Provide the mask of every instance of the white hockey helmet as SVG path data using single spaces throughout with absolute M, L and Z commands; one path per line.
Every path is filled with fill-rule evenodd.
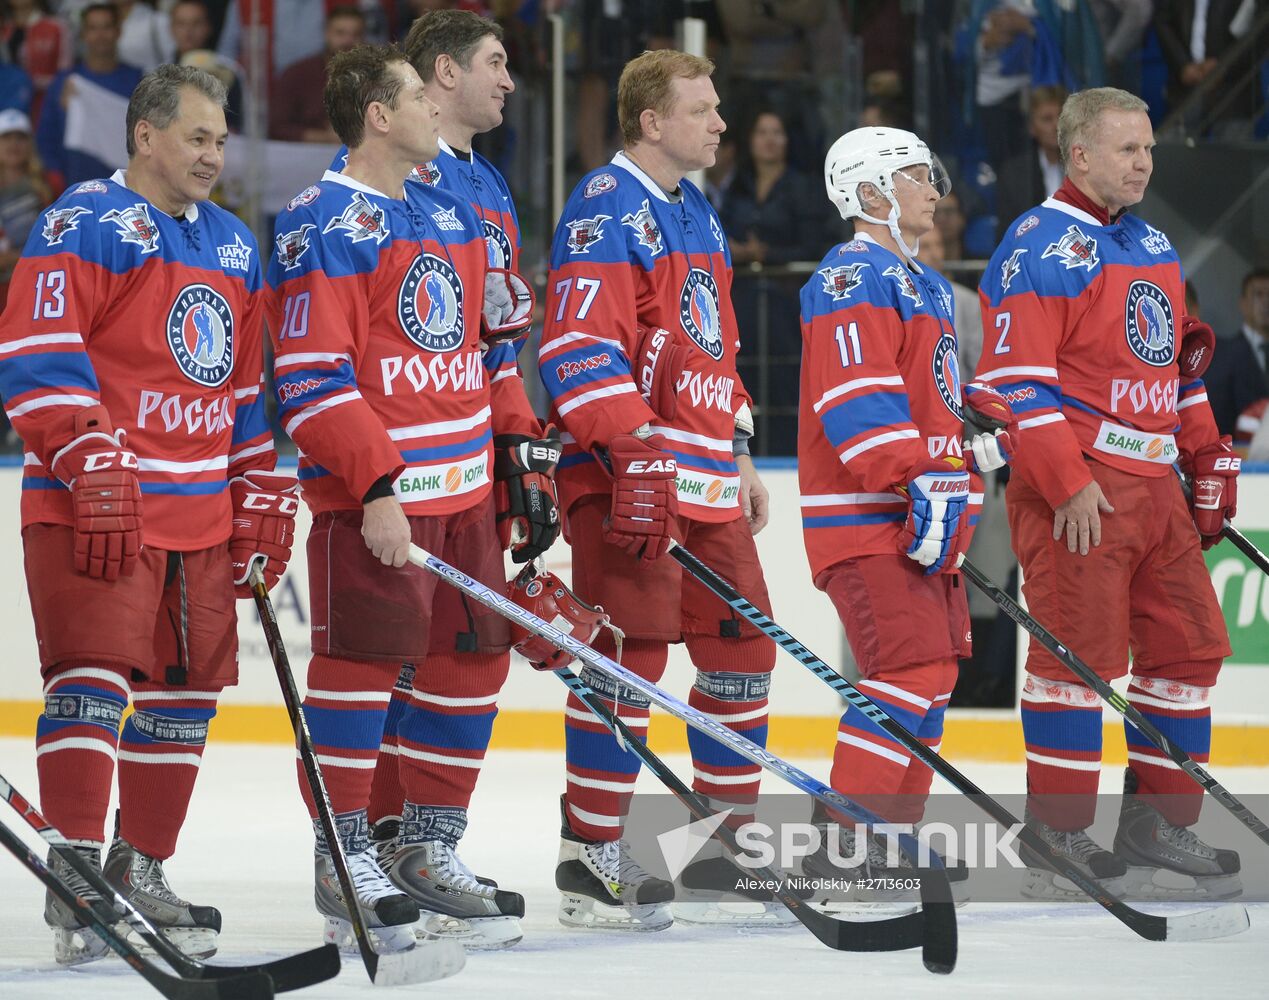
M 939 160 L 915 133 L 895 128 L 876 126 L 851 130 L 833 143 L 825 158 L 825 180 L 828 196 L 845 220 L 855 217 L 881 225 L 889 225 L 892 233 L 896 233 L 899 209 L 894 193 L 894 177 L 896 172 L 907 166 L 923 165 L 929 168 L 931 184 L 942 198 L 951 190 L 950 178 Z M 892 206 L 888 219 L 877 219 L 866 212 L 858 195 L 861 183 L 871 183 Z

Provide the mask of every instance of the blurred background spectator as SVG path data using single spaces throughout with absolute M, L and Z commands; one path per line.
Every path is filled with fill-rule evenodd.
M 59 71 L 67 70 L 73 63 L 73 35 L 65 21 L 52 15 L 45 0 L 0 0 L 0 39 L 10 62 L 22 69 L 30 79 L 34 88 L 29 114 L 38 119 L 45 93 Z
M 139 68 L 122 63 L 118 56 L 119 25 L 117 8 L 112 3 L 92 3 L 83 10 L 79 30 L 82 56 L 69 71 L 58 73 L 48 90 L 37 128 L 37 146 L 47 180 L 55 195 L 73 183 L 112 174 L 114 167 L 80 146 L 67 144 L 68 105 L 85 82 L 122 98 L 124 105 L 143 74 Z
M 153 4 L 144 0 L 116 0 L 115 5 L 119 12 L 120 32 L 118 51 L 120 60 L 148 72 L 161 63 L 169 61 L 172 46 L 167 13 L 158 11 Z
M 50 190 L 43 180 L 34 152 L 31 121 L 23 112 L 13 109 L 0 111 L 0 311 L 4 306 L 13 268 L 39 215 L 52 200 Z
M 283 70 L 273 87 L 269 116 L 269 137 L 281 140 L 338 144 L 339 140 L 327 120 L 323 102 L 327 63 L 334 54 L 351 49 L 365 40 L 366 18 L 356 6 L 340 5 L 331 10 L 325 21 L 322 51 L 297 61 Z
M 1234 335 L 1218 339 L 1211 364 L 1204 376 L 1204 380 L 1212 410 L 1221 433 L 1234 435 L 1237 431 L 1240 415 L 1255 403 L 1269 396 L 1269 378 L 1266 374 L 1269 363 L 1269 267 L 1257 267 L 1248 272 L 1243 278 L 1239 303 L 1243 326 Z M 1244 443 L 1250 437 L 1245 426 L 1239 436 Z
M 212 10 L 204 0 L 176 0 L 169 12 L 169 31 L 172 47 L 169 57 L 170 61 L 202 69 L 215 75 L 226 87 L 228 94 L 226 117 L 230 131 L 241 131 L 244 123 L 244 90 L 239 67 L 214 51 L 214 27 Z
M 1067 95 L 1067 90 L 1059 85 L 1033 88 L 1029 97 L 1028 130 L 1029 140 L 1024 150 L 1004 162 L 997 175 L 995 188 L 997 225 L 998 241 L 1022 213 L 1039 204 L 1052 195 L 1061 184 L 1064 176 L 1057 136 L 1058 117 Z

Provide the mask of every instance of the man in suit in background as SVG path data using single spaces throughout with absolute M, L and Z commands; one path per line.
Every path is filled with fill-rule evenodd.
M 1067 95 L 1066 89 L 1059 85 L 1038 87 L 1032 90 L 1029 100 L 1028 130 L 1032 140 L 1025 151 L 1010 158 L 1002 167 L 996 180 L 997 238 L 1001 240 L 1020 214 L 1050 197 L 1061 184 L 1064 174 L 1058 144 L 1057 125 L 1060 112 Z
M 1156 5 L 1155 28 L 1169 72 L 1167 96 L 1171 111 L 1175 111 L 1192 92 L 1202 84 L 1251 27 L 1257 5 L 1239 0 L 1159 0 Z M 1250 138 L 1251 123 L 1256 116 L 1258 100 L 1258 77 L 1252 73 L 1256 60 L 1254 52 L 1246 52 L 1238 58 L 1204 101 L 1199 113 L 1205 118 L 1212 114 L 1224 138 Z
M 1266 373 L 1269 356 L 1269 266 L 1259 266 L 1248 272 L 1243 279 L 1239 304 L 1243 322 L 1242 329 L 1232 336 L 1218 340 L 1211 364 L 1204 377 L 1214 417 L 1221 434 L 1234 434 L 1239 415 L 1253 403 L 1269 395 L 1269 377 Z

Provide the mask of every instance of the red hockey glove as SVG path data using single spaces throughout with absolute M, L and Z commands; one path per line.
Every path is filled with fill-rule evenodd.
M 1016 433 L 1016 418 L 1008 401 L 995 389 L 984 383 L 967 383 L 963 390 L 964 417 L 967 423 L 977 431 L 964 441 L 964 455 L 970 470 L 981 473 L 1002 468 L 1010 462 L 1014 452 L 1014 440 L 1010 432 L 1011 427 Z
M 126 434 L 122 429 L 112 432 L 112 425 L 105 407 L 95 406 L 76 416 L 74 439 L 55 454 L 50 464 L 51 472 L 70 488 L 74 517 L 74 565 L 77 572 L 108 581 L 133 574 L 142 544 L 142 515 L 141 492 L 137 477 L 138 459 L 126 445 Z
M 1236 513 L 1237 491 L 1237 478 L 1241 465 L 1241 458 L 1232 451 L 1230 436 L 1226 436 L 1195 453 L 1192 461 L 1193 471 L 1191 509 L 1203 550 L 1209 549 L 1220 540 L 1225 521 L 1232 521 Z
M 968 526 L 969 475 L 963 470 L 952 470 L 946 463 L 930 461 L 913 468 L 905 489 L 909 502 L 908 516 L 900 537 L 900 546 L 907 556 L 924 566 L 926 575 L 942 572 L 951 572 L 957 569 L 960 555 L 967 549 L 971 533 Z
M 522 276 L 513 271 L 502 268 L 489 268 L 485 278 L 481 339 L 487 343 L 496 343 L 517 339 L 527 332 L 532 322 L 535 300 L 533 289 Z
M 298 485 L 294 476 L 279 472 L 252 471 L 230 481 L 233 516 L 229 548 L 235 593 L 238 598 L 250 598 L 252 594 L 248 581 L 254 561 L 262 556 L 266 560 L 263 572 L 267 589 L 271 589 L 285 571 L 290 556 L 294 533 L 294 520 L 298 507 Z
M 640 326 L 638 330 L 639 339 L 632 362 L 632 374 L 643 398 L 652 410 L 664 421 L 672 421 L 676 413 L 678 382 L 691 353 L 687 347 L 673 343 L 671 334 L 663 329 Z
M 664 449 L 664 437 L 654 434 L 643 440 L 632 434 L 621 434 L 612 439 L 607 453 L 614 481 L 611 512 L 605 523 L 604 539 L 645 560 L 654 560 L 668 551 L 672 529 L 677 517 L 677 462 L 673 455 Z
M 540 439 L 511 434 L 497 435 L 494 439 L 494 473 L 498 531 L 503 548 L 510 550 L 513 563 L 526 563 L 545 553 L 558 537 L 561 526 L 556 489 L 553 476 L 562 453 L 561 437 L 554 425 L 548 425 Z
M 1183 377 L 1199 378 L 1204 374 L 1211 362 L 1215 348 L 1216 339 L 1212 327 L 1195 317 L 1184 316 L 1181 323 L 1182 337 L 1178 357 L 1180 373 Z

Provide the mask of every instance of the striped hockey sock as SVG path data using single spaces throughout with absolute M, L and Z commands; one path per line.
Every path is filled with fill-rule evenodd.
M 1059 830 L 1074 831 L 1087 828 L 1094 820 L 1102 754 L 1102 701 L 1096 693 L 1081 683 L 1052 680 L 1027 674 L 1021 700 L 1022 720 L 1026 749 L 1029 804 L 1032 814 L 1042 822 Z
M 1198 763 L 1205 764 L 1209 761 L 1211 737 L 1210 687 L 1187 684 L 1162 678 L 1133 675 L 1127 694 L 1128 701 L 1169 739 Z M 1189 826 L 1198 820 L 1204 789 L 1125 719 L 1125 728 L 1129 765 L 1137 773 L 1139 794 L 1161 796 L 1150 803 L 1170 822 L 1179 826 Z

